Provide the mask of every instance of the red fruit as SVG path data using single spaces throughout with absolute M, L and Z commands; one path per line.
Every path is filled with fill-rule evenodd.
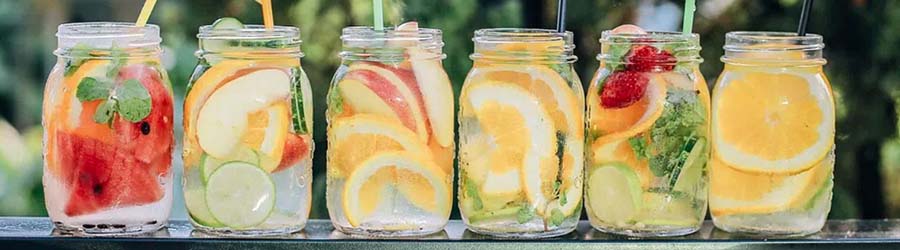
M 140 122 L 132 123 L 117 116 L 114 126 L 121 145 L 134 149 L 135 156 L 143 163 L 148 163 L 163 156 L 171 157 L 172 149 L 174 144 L 173 127 L 173 99 L 171 93 L 161 79 L 160 72 L 152 67 L 140 64 L 123 67 L 120 71 L 117 81 L 121 82 L 130 79 L 138 80 L 149 92 L 151 99 L 151 113 Z
M 307 141 L 308 137 L 295 135 L 289 135 L 286 141 L 283 155 L 279 165 L 273 172 L 278 172 L 286 169 L 295 165 L 309 156 L 310 150 L 310 145 Z
M 659 71 L 672 71 L 677 63 L 677 59 L 670 52 L 656 48 L 657 47 L 646 45 L 635 45 L 626 57 L 626 68 L 630 71 L 646 72 Z
M 603 86 L 600 98 L 602 107 L 615 109 L 627 107 L 641 99 L 644 96 L 649 80 L 643 73 L 632 71 L 618 71 L 609 76 Z

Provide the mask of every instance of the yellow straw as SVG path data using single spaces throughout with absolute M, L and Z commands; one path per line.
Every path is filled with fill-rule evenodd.
M 274 27 L 274 22 L 272 6 L 271 0 L 257 0 L 255 1 L 262 5 L 262 12 L 264 21 L 264 25 L 267 30 L 272 30 Z
M 138 19 L 136 23 L 136 27 L 141 27 L 145 26 L 156 4 L 157 0 L 146 0 L 141 11 Z

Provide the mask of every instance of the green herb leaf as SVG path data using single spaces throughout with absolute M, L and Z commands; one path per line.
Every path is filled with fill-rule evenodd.
M 638 159 L 648 159 L 647 146 L 647 142 L 642 135 L 637 135 L 639 136 L 632 137 L 628 139 L 629 144 L 631 147 L 637 158 Z
M 560 202 L 560 206 L 565 206 L 568 202 L 567 197 L 564 193 L 560 193 L 558 197 L 559 197 Z
M 613 71 L 621 70 L 624 66 L 625 56 L 630 52 L 632 48 L 631 44 L 625 43 L 614 43 L 609 45 L 608 49 L 605 52 L 607 58 L 604 59 L 604 64 L 606 68 L 612 72 Z
M 534 209 L 531 208 L 531 206 L 527 204 L 523 204 L 520 208 L 517 214 L 516 218 L 518 223 L 521 224 L 525 223 L 531 220 L 535 215 Z
M 112 58 L 112 62 L 109 67 L 106 75 L 108 78 L 115 79 L 118 75 L 120 70 L 125 64 L 127 60 L 127 54 L 123 50 L 113 47 L 111 49 L 109 57 Z
M 68 50 L 68 57 L 65 57 L 65 69 L 64 76 L 70 76 L 75 73 L 82 64 L 91 56 L 91 52 L 92 48 L 85 44 L 77 44 Z
M 299 68 L 292 68 L 292 75 L 293 77 L 291 91 L 293 127 L 295 133 L 300 134 L 309 134 L 309 128 L 307 128 L 307 124 L 304 109 L 305 111 L 304 104 L 305 105 L 303 97 L 302 86 L 304 84 L 308 84 L 305 72 Z
M 565 217 L 562 212 L 558 208 L 554 208 L 551 212 L 550 220 L 549 221 L 551 226 L 558 226 L 562 224 L 565 219 Z
M 663 113 L 650 130 L 650 139 L 653 143 L 648 148 L 650 168 L 654 175 L 660 177 L 668 175 L 672 178 L 671 174 L 680 170 L 690 151 L 685 152 L 685 148 L 700 135 L 704 134 L 702 128 L 706 122 L 706 111 L 699 102 L 698 93 L 694 91 L 676 90 L 670 90 L 667 94 L 667 103 Z
M 112 125 L 112 122 L 115 115 L 116 103 L 117 103 L 115 99 L 109 99 L 101 102 L 93 115 L 93 119 L 96 123 L 101 124 L 107 124 Z
M 97 79 L 92 77 L 84 77 L 79 83 L 77 87 L 76 93 L 76 97 L 79 101 L 83 102 L 106 99 L 109 98 L 110 92 L 112 88 L 113 84 L 111 82 L 103 81 Z
M 482 210 L 483 208 L 483 203 L 480 197 L 479 193 L 478 188 L 475 183 L 471 181 L 464 178 L 463 181 L 464 181 L 465 193 L 467 198 L 472 201 L 472 203 L 474 210 Z
M 116 98 L 118 101 L 118 112 L 122 117 L 124 119 L 130 122 L 139 122 L 148 116 L 151 111 L 151 98 L 147 89 L 137 80 L 133 79 L 129 79 L 122 83 L 122 86 L 119 87 L 116 92 Z

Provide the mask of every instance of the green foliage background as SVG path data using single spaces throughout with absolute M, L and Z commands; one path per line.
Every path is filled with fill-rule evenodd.
M 838 119 L 836 185 L 832 218 L 879 218 L 900 216 L 900 142 L 896 135 L 900 72 L 900 1 L 882 0 L 848 0 L 844 1 L 817 1 L 809 29 L 826 37 L 827 71 L 837 97 Z M 51 53 L 56 47 L 55 30 L 60 23 L 87 21 L 134 21 L 143 0 L 33 0 L 29 1 L 0 1 L 0 89 L 0 117 L 14 126 L 20 133 L 0 125 L 0 177 L 0 215 L 44 215 L 40 181 L 40 113 L 43 82 L 56 60 Z M 443 29 L 447 57 L 445 65 L 457 92 L 471 64 L 468 56 L 472 51 L 471 37 L 475 29 L 491 27 L 555 27 L 555 0 L 385 0 L 385 18 L 389 26 L 416 19 L 423 26 Z M 351 25 L 371 25 L 371 0 L 274 0 L 276 24 L 300 26 L 304 42 L 303 66 L 312 81 L 316 106 L 316 147 L 313 218 L 328 218 L 324 206 L 324 97 L 331 77 L 339 62 L 341 28 Z M 222 16 L 235 16 L 247 23 L 261 23 L 258 5 L 250 0 L 161 0 L 150 22 L 162 26 L 165 51 L 164 63 L 169 71 L 179 104 L 184 95 L 184 87 L 197 62 L 193 53 L 197 48 L 195 35 L 198 26 L 208 24 Z M 701 9 L 696 19 L 694 31 L 701 34 L 705 62 L 701 68 L 709 83 L 713 83 L 723 65 L 719 61 L 726 32 L 737 30 L 795 31 L 801 0 L 755 1 L 727 0 L 700 0 Z M 599 51 L 599 33 L 620 24 L 635 22 L 639 17 L 638 6 L 657 6 L 670 2 L 681 6 L 682 0 L 569 0 L 568 27 L 576 36 L 578 61 L 575 67 L 586 84 L 599 63 L 594 58 Z M 176 217 L 184 217 L 182 205 L 176 204 Z M 17 156 L 17 149 L 24 149 L 25 156 Z M 176 117 L 180 117 L 180 107 L 176 107 Z

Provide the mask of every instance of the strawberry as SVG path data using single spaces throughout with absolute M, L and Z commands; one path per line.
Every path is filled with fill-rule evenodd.
M 677 63 L 677 59 L 669 51 L 661 50 L 653 46 L 647 45 L 635 45 L 632 49 L 626 56 L 626 68 L 630 71 L 646 72 L 657 71 L 672 71 Z
M 604 108 L 610 108 L 614 109 L 627 107 L 641 99 L 643 97 L 649 81 L 649 79 L 642 73 L 634 71 L 618 71 L 609 76 L 603 86 L 600 94 L 601 106 Z

